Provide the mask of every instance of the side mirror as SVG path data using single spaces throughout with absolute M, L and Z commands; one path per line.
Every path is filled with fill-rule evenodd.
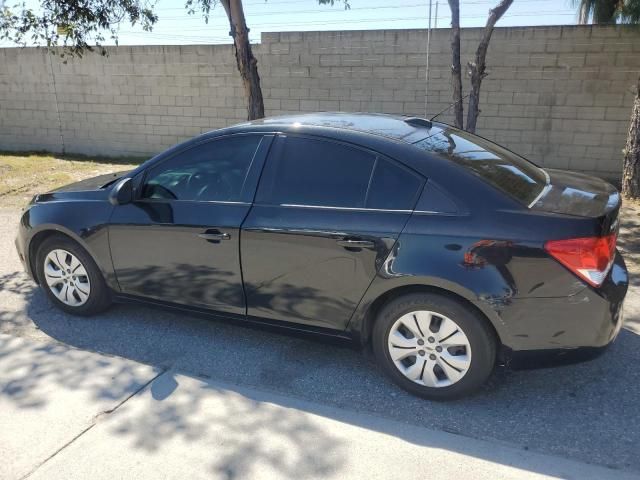
M 112 188 L 108 196 L 109 202 L 114 205 L 121 205 L 126 204 L 132 202 L 133 198 L 132 178 L 124 178 L 117 181 Z

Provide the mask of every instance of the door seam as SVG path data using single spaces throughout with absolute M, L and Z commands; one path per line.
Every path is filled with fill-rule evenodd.
M 263 160 L 249 208 L 245 216 L 240 223 L 238 230 L 238 254 L 242 291 L 244 302 L 244 311 L 245 319 L 248 318 L 248 299 L 244 277 L 244 267 L 242 259 L 242 237 L 245 223 L 255 205 L 255 199 L 262 179 L 263 173 L 266 167 L 271 151 L 279 136 L 279 133 L 275 133 L 271 139 Z M 266 138 L 269 135 L 265 135 Z
M 413 213 L 409 214 L 405 223 L 399 233 L 398 236 L 389 250 L 388 255 L 384 259 L 380 266 L 377 268 L 375 273 L 367 287 L 363 293 L 351 315 L 345 325 L 343 331 L 347 331 L 352 321 L 354 316 L 359 309 L 368 291 L 378 275 L 379 271 L 392 253 L 402 234 L 405 228 Z

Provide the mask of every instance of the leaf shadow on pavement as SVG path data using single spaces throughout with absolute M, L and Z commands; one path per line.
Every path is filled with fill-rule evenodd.
M 109 425 L 110 433 L 128 440 L 131 447 L 142 450 L 146 456 L 173 449 L 180 451 L 185 445 L 194 444 L 200 450 L 210 451 L 206 467 L 216 478 L 236 479 L 258 478 L 261 469 L 267 468 L 276 473 L 277 478 L 289 479 L 308 478 L 326 478 L 339 473 L 345 461 L 342 440 L 313 422 L 302 412 L 292 409 L 273 408 L 262 400 L 240 395 L 232 390 L 198 382 L 198 387 L 180 389 L 170 370 L 152 384 L 146 399 L 126 406 L 119 417 L 114 417 Z M 211 393 L 215 394 L 216 400 L 211 402 Z
M 0 388 L 0 395 L 21 408 L 36 409 L 45 405 L 50 391 L 40 387 L 43 379 L 65 389 L 72 390 L 90 389 L 95 399 L 115 401 L 126 397 L 128 392 L 135 391 L 139 385 L 139 381 L 131 365 L 125 365 L 112 371 L 113 379 L 108 385 L 99 385 L 92 374 L 97 370 L 108 367 L 108 363 L 98 356 L 90 358 L 83 356 L 81 362 L 75 362 L 73 353 L 64 363 L 52 363 L 51 359 L 67 352 L 68 348 L 58 343 L 36 343 L 37 346 L 27 345 L 13 345 L 7 339 L 11 337 L 0 337 L 0 358 L 6 370 L 0 374 L 4 380 Z M 28 363 L 23 360 L 29 358 Z

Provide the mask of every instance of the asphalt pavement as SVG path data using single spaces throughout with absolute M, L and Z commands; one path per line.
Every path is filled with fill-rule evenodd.
M 577 365 L 529 371 L 498 369 L 487 385 L 475 396 L 454 402 L 440 403 L 414 398 L 386 380 L 368 355 L 346 347 L 139 306 L 117 305 L 104 314 L 91 318 L 74 318 L 52 308 L 45 296 L 22 272 L 12 244 L 19 212 L 0 209 L 0 333 L 25 341 L 59 345 L 83 352 L 99 353 L 102 357 L 127 362 L 113 394 L 101 383 L 93 388 L 96 399 L 106 395 L 115 406 L 100 408 L 99 412 L 114 410 L 131 391 L 136 402 L 152 392 L 155 382 L 186 384 L 191 391 L 235 392 L 244 399 L 314 415 L 313 422 L 337 422 L 345 427 L 335 445 L 350 445 L 335 453 L 346 466 L 353 462 L 352 456 L 364 453 L 351 445 L 364 431 L 387 436 L 390 451 L 401 451 L 395 440 L 492 464 L 517 468 L 519 472 L 573 478 L 587 478 L 577 467 L 553 469 L 547 465 L 592 465 L 611 476 L 640 475 L 640 369 L 640 286 L 635 278 L 626 306 L 626 327 L 607 353 L 594 361 Z M 189 438 L 189 430 L 210 429 L 199 422 L 179 421 L 190 413 L 190 409 L 170 408 L 170 403 L 149 426 L 143 417 L 121 430 L 113 426 L 105 433 L 94 427 L 82 435 L 82 427 L 56 457 L 35 469 L 36 479 L 99 433 L 113 443 L 119 437 L 144 450 L 148 438 L 179 437 L 194 445 L 199 436 Z M 18 382 L 13 379 L 12 388 L 0 384 L 2 398 L 20 412 L 21 382 L 33 386 L 39 379 L 27 369 Z M 67 378 L 81 380 L 94 372 L 83 362 L 66 362 Z M 324 444 L 312 435 L 301 440 L 311 449 L 330 449 L 331 441 Z M 48 388 L 69 388 L 69 382 L 47 379 Z M 305 472 L 310 476 L 329 477 L 330 469 Z M 144 374 L 132 374 L 134 364 L 149 368 Z M 242 469 L 217 472 L 229 479 Z M 529 455 L 543 455 L 544 461 L 522 460 Z M 78 467 L 70 472 L 81 477 L 89 472 Z M 281 470 L 281 477 L 294 477 L 294 470 Z M 369 448 L 387 444 L 380 437 Z M 12 353 L 4 351 L 0 341 L 0 359 Z M 326 431 L 336 430 L 336 425 L 323 424 Z M 154 448 L 161 453 L 167 447 L 159 443 Z M 513 455 L 500 456 L 501 449 L 508 449 Z M 238 445 L 251 453 L 250 443 Z M 356 464 L 351 471 L 358 472 L 365 467 Z M 431 436 L 439 440 L 430 443 L 422 440 Z M 214 407 L 221 399 L 207 399 Z M 138 429 L 148 434 L 136 439 Z M 471 442 L 480 442 L 481 447 L 469 446 Z M 152 385 L 138 387 L 154 378 Z M 295 432 L 312 427 L 301 425 Z

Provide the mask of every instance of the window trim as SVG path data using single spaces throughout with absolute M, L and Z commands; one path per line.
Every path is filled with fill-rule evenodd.
M 539 167 L 538 168 L 544 173 L 545 177 L 546 184 L 536 197 L 531 201 L 527 207 L 529 209 L 531 209 L 539 200 L 545 196 L 552 187 L 549 174 L 543 169 Z
M 325 206 L 308 205 L 294 204 L 259 204 L 263 206 L 295 208 L 320 209 L 330 210 L 349 211 L 372 212 L 385 212 L 390 213 L 394 212 L 399 213 L 410 213 L 415 210 L 399 209 L 380 209 L 376 208 L 354 207 L 347 207 Z
M 209 200 L 197 200 L 175 199 L 148 198 L 147 198 L 140 198 L 136 200 L 136 203 L 195 203 L 212 204 L 227 205 L 250 206 L 251 203 L 243 201 L 231 201 Z
M 401 162 L 381 153 L 358 144 L 323 136 L 317 135 L 298 133 L 288 133 L 278 133 L 275 137 L 272 144 L 275 148 L 269 151 L 264 163 L 260 180 L 256 189 L 256 198 L 260 189 L 263 178 L 264 171 L 269 167 L 269 163 L 272 159 L 275 151 L 276 154 L 280 155 L 282 151 L 278 151 L 287 139 L 289 137 L 317 140 L 332 143 L 359 150 L 367 153 L 375 157 L 374 162 L 367 185 L 364 202 L 365 207 L 343 207 L 324 205 L 313 205 L 267 202 L 257 201 L 255 197 L 253 204 L 266 207 L 302 208 L 326 210 L 352 211 L 357 212 L 413 213 L 427 182 L 427 178 L 419 172 Z M 378 164 L 380 159 L 387 161 L 393 165 L 406 171 L 418 178 L 421 182 L 416 192 L 412 209 L 379 209 L 366 207 L 369 193 Z
M 162 199 L 146 198 L 142 196 L 150 171 L 162 165 L 166 162 L 195 148 L 203 145 L 231 138 L 247 136 L 259 136 L 260 140 L 251 159 L 240 190 L 240 198 L 244 198 L 247 185 L 247 181 L 253 169 L 259 169 L 258 178 L 262 170 L 271 145 L 274 141 L 275 135 L 271 133 L 253 132 L 244 132 L 223 135 L 215 137 L 202 139 L 201 141 L 196 141 L 150 165 L 142 171 L 138 187 L 134 197 L 134 202 L 155 203 L 192 202 L 212 204 L 253 205 L 245 200 L 234 201 L 212 200 Z M 259 184 L 259 178 L 253 190 L 252 198 L 254 198 Z

